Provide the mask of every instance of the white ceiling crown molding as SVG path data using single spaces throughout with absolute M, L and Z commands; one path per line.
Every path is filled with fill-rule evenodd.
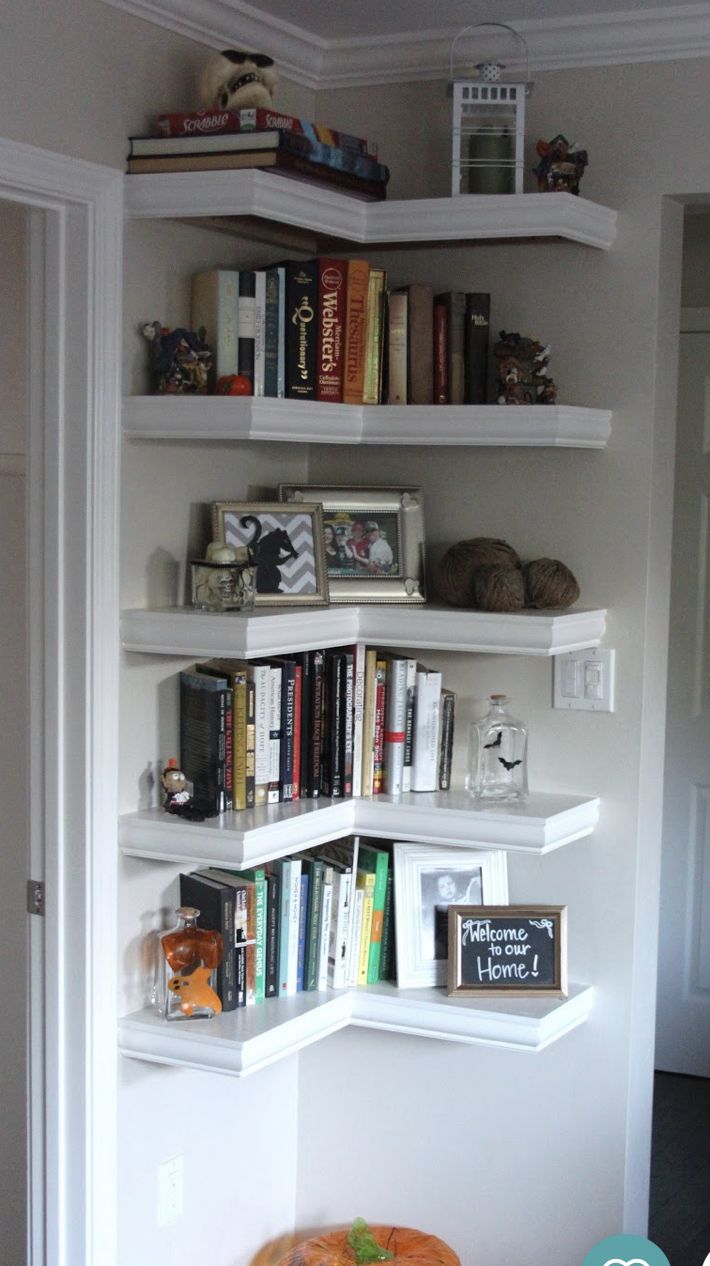
M 451 42 L 457 30 L 443 29 L 329 41 L 269 15 L 242 0 L 104 0 L 115 7 L 212 47 L 250 47 L 268 50 L 285 76 L 314 90 L 448 77 Z M 532 71 L 682 59 L 710 56 L 710 3 L 628 10 L 624 12 L 515 22 L 528 44 Z

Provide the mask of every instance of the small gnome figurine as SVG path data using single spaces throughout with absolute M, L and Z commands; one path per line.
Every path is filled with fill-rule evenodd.
M 203 105 L 208 108 L 218 108 L 222 110 L 238 110 L 250 108 L 268 109 L 272 107 L 274 90 L 277 82 L 277 74 L 273 59 L 266 54 L 235 49 L 225 49 L 211 57 L 203 70 L 200 81 L 200 94 Z
M 196 806 L 191 795 L 187 790 L 187 781 L 184 773 L 179 769 L 175 758 L 170 758 L 161 776 L 161 783 L 166 794 L 163 806 L 166 812 L 194 821 L 204 821 L 205 815 Z

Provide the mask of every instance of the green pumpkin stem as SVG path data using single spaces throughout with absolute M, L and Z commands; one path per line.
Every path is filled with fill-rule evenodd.
M 368 1224 L 361 1218 L 357 1218 L 354 1222 L 348 1236 L 348 1244 L 353 1250 L 357 1266 L 368 1266 L 369 1263 L 393 1260 L 395 1255 L 390 1251 L 377 1245 Z

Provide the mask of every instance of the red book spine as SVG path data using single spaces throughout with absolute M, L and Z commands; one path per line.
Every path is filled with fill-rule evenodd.
M 298 800 L 300 796 L 301 764 L 301 718 L 302 696 L 302 666 L 298 663 L 295 667 L 294 727 L 293 784 L 293 800 Z
M 386 667 L 384 663 L 378 661 L 376 672 L 375 716 L 374 739 L 374 757 L 372 794 L 382 794 L 384 787 L 384 743 L 385 721 Z
M 446 404 L 448 400 L 448 331 L 447 308 L 442 304 L 435 304 L 433 309 L 434 321 L 433 335 L 434 339 L 434 404 Z
M 303 135 L 336 148 L 343 148 L 377 158 L 377 146 L 374 142 L 292 116 L 261 108 L 251 108 L 233 111 L 214 107 L 198 111 L 162 113 L 156 119 L 156 130 L 158 135 L 169 137 L 191 135 L 237 133 L 247 131 L 285 131 Z
M 320 401 L 343 402 L 344 352 L 344 330 L 347 284 L 347 261 L 320 257 L 318 261 L 319 274 L 318 281 L 318 331 L 316 397 Z

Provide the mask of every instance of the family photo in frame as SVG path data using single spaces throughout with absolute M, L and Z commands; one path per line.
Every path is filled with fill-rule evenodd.
M 422 489 L 414 487 L 364 487 L 308 485 L 280 485 L 279 500 L 290 503 L 318 503 L 322 509 L 323 543 L 331 603 L 421 603 L 425 602 L 424 581 L 424 537 Z

